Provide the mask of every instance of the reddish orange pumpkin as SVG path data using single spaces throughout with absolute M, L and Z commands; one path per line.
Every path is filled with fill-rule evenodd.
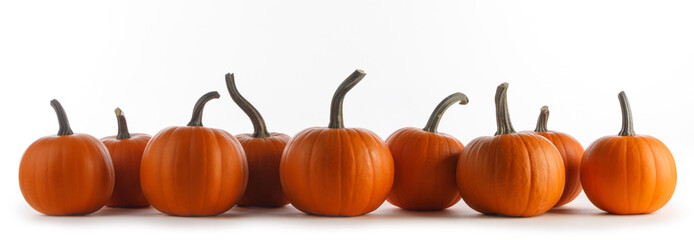
M 187 126 L 166 128 L 154 136 L 146 147 L 142 160 L 141 171 L 141 181 L 142 189 L 147 199 L 153 207 L 160 211 L 171 215 L 186 216 L 204 216 L 217 215 L 225 212 L 231 208 L 242 194 L 246 186 L 248 175 L 248 171 L 244 152 L 238 140 L 224 130 L 203 127 L 201 119 L 203 108 L 206 102 L 214 98 L 219 98 L 219 93 L 211 92 L 201 97 L 195 105 L 192 118 Z
M 107 148 L 110 154 L 113 164 L 116 176 L 114 189 L 110 199 L 106 206 L 113 207 L 146 207 L 150 205 L 142 192 L 140 181 L 140 167 L 143 153 L 145 148 L 151 137 L 150 135 L 141 133 L 129 133 L 126 120 L 120 108 L 115 109 L 118 125 L 118 131 L 117 135 L 102 138 L 101 140 Z
M 249 102 L 241 95 L 236 87 L 233 74 L 226 74 L 226 80 L 227 88 L 232 98 L 235 102 L 250 118 L 254 128 L 254 134 L 240 134 L 236 136 L 243 148 L 247 158 L 249 173 L 248 184 L 244 193 L 237 203 L 238 206 L 255 207 L 281 207 L 289 203 L 283 193 L 279 177 L 279 167 L 283 151 L 290 138 L 288 135 L 281 133 L 269 133 L 262 116 L 253 105 Z
M 73 134 L 64 110 L 60 103 L 55 99 L 50 102 L 57 114 L 59 123 L 59 129 L 58 134 L 44 137 L 39 139 L 29 146 L 22 158 L 19 169 L 19 182 L 21 191 L 28 204 L 37 211 L 49 215 L 82 215 L 94 212 L 103 207 L 111 195 L 114 185 L 114 171 L 108 151 L 104 145 L 97 139 L 90 135 L 84 134 Z
M 581 181 L 587 197 L 595 206 L 605 211 L 615 214 L 638 214 L 654 212 L 666 205 L 674 193 L 677 177 L 676 167 L 673 156 L 667 146 L 656 138 L 651 136 L 635 134 L 630 106 L 625 93 L 621 92 L 619 96 L 622 113 L 622 128 L 617 136 L 605 136 L 592 143 L 586 150 L 581 163 Z
M 446 110 L 455 103 L 468 104 L 468 98 L 463 93 L 455 93 L 442 100 L 432 113 L 424 129 L 408 127 L 400 129 L 393 133 L 386 141 L 394 160 L 395 174 L 393 186 L 387 199 L 391 204 L 407 210 L 428 211 L 445 209 L 457 203 L 460 199 L 456 182 L 456 169 L 458 158 L 464 147 L 462 143 L 452 136 L 437 131 L 438 123 Z
M 303 130 L 290 140 L 284 152 L 280 165 L 280 176 L 282 187 L 290 203 L 299 210 L 309 214 L 331 216 L 354 216 L 368 213 L 378 208 L 385 200 L 392 186 L 394 173 L 392 156 L 384 142 L 375 134 L 369 130 L 358 128 L 344 128 L 342 113 L 342 103 L 347 92 L 363 79 L 365 72 L 356 69 L 337 89 L 332 100 L 330 122 L 328 127 L 316 127 Z
M 508 84 L 503 82 L 497 89 L 495 100 L 496 106 L 497 132 L 493 137 L 480 137 L 473 140 L 465 147 L 459 159 L 457 170 L 457 182 L 462 199 L 473 209 L 484 214 L 495 214 L 509 216 L 525 217 L 539 215 L 551 209 L 560 199 L 563 189 L 565 178 L 564 166 L 559 152 L 550 141 L 545 138 L 532 133 L 516 133 L 512 126 L 508 112 L 506 95 Z
M 554 207 L 558 207 L 566 204 L 574 200 L 580 193 L 582 189 L 580 182 L 580 164 L 584 151 L 582 145 L 573 137 L 565 133 L 548 130 L 547 125 L 549 114 L 548 106 L 543 106 L 534 132 L 535 133 L 546 138 L 551 141 L 561 154 L 565 169 L 565 180 L 564 189 L 561 198 Z

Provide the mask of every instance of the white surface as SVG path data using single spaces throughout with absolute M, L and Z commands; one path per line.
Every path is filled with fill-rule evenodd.
M 457 3 L 442 1 L 346 1 L 342 3 L 325 3 L 321 1 L 249 1 L 241 4 L 218 1 L 174 2 L 110 1 L 0 1 L 0 66 L 2 117 L 0 176 L 3 233 L 56 238 L 80 238 L 121 239 L 125 237 L 187 238 L 201 236 L 236 238 L 260 236 L 302 236 L 306 238 L 423 237 L 447 236 L 454 238 L 496 237 L 535 238 L 542 236 L 557 238 L 615 237 L 660 238 L 664 236 L 692 235 L 692 131 L 688 128 L 694 121 L 690 84 L 694 76 L 694 3 L 687 1 L 464 1 Z M 451 107 L 438 128 L 465 142 L 494 132 L 493 96 L 496 85 L 508 80 L 510 112 L 516 130 L 532 130 L 541 105 L 550 105 L 550 129 L 571 133 L 586 146 L 601 136 L 618 133 L 621 124 L 617 93 L 625 89 L 631 101 L 637 133 L 653 135 L 666 143 L 674 154 L 678 170 L 678 186 L 672 201 L 662 210 L 650 215 L 616 216 L 601 214 L 583 196 L 566 207 L 535 218 L 519 219 L 480 216 L 461 203 L 443 213 L 411 213 L 397 210 L 387 204 L 370 215 L 353 218 L 327 218 L 306 216 L 289 207 L 271 210 L 233 208 L 228 214 L 213 218 L 174 218 L 147 210 L 106 209 L 86 217 L 49 217 L 38 214 L 25 203 L 18 188 L 17 171 L 22 152 L 34 139 L 57 132 L 57 122 L 48 101 L 55 97 L 64 104 L 74 130 L 100 137 L 115 134 L 116 121 L 112 110 L 118 105 L 125 111 L 132 132 L 155 133 L 166 126 L 187 124 L 195 100 L 205 92 L 218 90 L 224 98 L 209 103 L 203 120 L 206 126 L 224 129 L 234 134 L 253 131 L 249 119 L 232 103 L 225 90 L 224 73 L 235 72 L 239 89 L 263 114 L 270 130 L 293 134 L 310 126 L 327 126 L 330 98 L 337 85 L 356 68 L 364 69 L 368 76 L 346 96 L 344 113 L 346 126 L 370 128 L 384 139 L 396 129 L 408 126 L 423 127 L 430 112 L 441 99 L 456 90 L 468 94 L 470 105 Z

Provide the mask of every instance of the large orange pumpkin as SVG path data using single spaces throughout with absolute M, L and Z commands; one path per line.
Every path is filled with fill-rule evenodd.
M 226 84 L 229 92 L 232 98 L 235 102 L 250 118 L 254 128 L 253 134 L 240 134 L 236 136 L 243 148 L 247 158 L 249 173 L 248 184 L 244 193 L 237 203 L 238 206 L 257 207 L 281 207 L 289 203 L 283 193 L 279 177 L 279 166 L 283 151 L 290 137 L 284 133 L 268 132 L 266 125 L 262 116 L 253 105 L 244 98 L 238 90 L 235 83 L 234 74 L 226 74 Z
M 173 215 L 186 216 L 204 216 L 217 215 L 225 212 L 231 208 L 242 194 L 246 186 L 248 171 L 244 152 L 238 140 L 223 130 L 203 127 L 201 119 L 203 108 L 206 102 L 214 98 L 219 98 L 219 93 L 211 92 L 201 97 L 195 105 L 192 118 L 187 126 L 167 128 L 161 131 L 152 138 L 146 148 L 143 156 L 141 168 L 141 181 L 142 189 L 147 199 L 153 207 L 162 212 Z
M 280 166 L 280 176 L 282 187 L 290 203 L 299 210 L 310 214 L 330 216 L 354 216 L 368 213 L 378 208 L 385 200 L 392 186 L 394 173 L 392 156 L 385 143 L 374 133 L 368 130 L 359 128 L 345 128 L 343 123 L 342 110 L 342 103 L 347 92 L 363 79 L 365 72 L 356 69 L 337 89 L 332 100 L 329 127 L 314 127 L 302 131 L 290 140 L 283 154 Z
M 560 132 L 552 131 L 548 130 L 547 125 L 549 114 L 548 106 L 543 106 L 540 113 L 534 133 L 544 137 L 551 141 L 561 154 L 563 160 L 565 171 L 565 180 L 564 189 L 561 198 L 555 205 L 555 207 L 564 205 L 575 199 L 580 193 L 582 189 L 580 182 L 580 164 L 584 151 L 582 145 L 574 138 L 568 134 Z
M 622 112 L 622 128 L 617 136 L 605 136 L 592 143 L 586 150 L 581 163 L 581 181 L 587 197 L 595 206 L 605 211 L 616 214 L 632 214 L 651 213 L 663 207 L 673 195 L 675 189 L 677 177 L 676 168 L 673 156 L 665 144 L 654 137 L 643 135 L 636 135 L 634 131 L 631 109 L 625 92 L 620 92 L 618 96 Z
M 523 217 L 539 215 L 551 209 L 560 199 L 564 185 L 565 177 L 564 167 L 560 153 L 548 139 L 532 133 L 516 133 L 511 123 L 507 107 L 507 99 L 506 95 L 508 84 L 503 82 L 497 89 L 495 100 L 496 106 L 497 131 L 494 137 L 480 137 L 473 140 L 465 147 L 459 159 L 457 170 L 457 182 L 462 199 L 473 209 L 481 213 Z
M 150 134 L 136 133 L 131 134 L 128 130 L 127 123 L 122 111 L 119 107 L 115 110 L 118 126 L 118 130 L 117 135 L 102 138 L 101 140 L 109 151 L 113 164 L 116 176 L 114 189 L 109 202 L 105 205 L 111 207 L 146 207 L 150 205 L 141 190 L 140 177 L 140 167 L 143 153 L 145 148 L 151 138 Z
M 468 104 L 468 98 L 463 94 L 458 92 L 450 95 L 440 102 L 431 115 L 424 129 L 408 127 L 400 129 L 393 133 L 386 141 L 394 159 L 395 175 L 393 186 L 387 199 L 390 203 L 403 209 L 423 211 L 440 210 L 450 207 L 459 201 L 460 197 L 456 183 L 456 169 L 458 158 L 463 149 L 463 144 L 452 136 L 437 131 L 438 123 L 446 110 L 455 103 Z
M 57 114 L 59 123 L 59 130 L 57 135 L 51 135 L 39 139 L 29 146 L 22 158 L 19 169 L 19 182 L 21 191 L 28 204 L 37 211 L 49 215 L 82 215 L 94 212 L 103 207 L 111 195 L 114 185 L 114 171 L 108 151 L 100 141 L 92 136 L 85 134 L 74 134 L 70 127 L 65 111 L 59 102 L 55 99 L 50 102 Z

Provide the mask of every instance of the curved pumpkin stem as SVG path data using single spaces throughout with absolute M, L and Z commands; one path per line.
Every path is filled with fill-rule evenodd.
M 50 101 L 51 106 L 53 107 L 56 113 L 58 119 L 59 125 L 59 130 L 57 134 L 57 135 L 61 136 L 66 135 L 72 135 L 73 133 L 64 109 L 58 100 L 54 99 Z
M 466 105 L 469 101 L 466 95 L 460 92 L 456 92 L 443 99 L 436 107 L 430 116 L 427 123 L 423 129 L 423 130 L 428 132 L 437 133 L 437 129 L 440 121 L 443 115 L 447 109 L 457 102 L 461 105 Z
M 497 131 L 494 135 L 510 134 L 515 132 L 511 122 L 507 104 L 507 95 L 508 83 L 505 82 L 498 86 L 497 89 L 495 99 L 496 115 L 497 127 Z
M 233 100 L 248 116 L 252 122 L 254 128 L 254 132 L 252 136 L 255 138 L 265 138 L 270 137 L 270 133 L 267 130 L 264 120 L 262 116 L 254 106 L 241 95 L 237 88 L 235 84 L 235 79 L 233 73 L 228 73 L 225 75 L 227 88 Z
M 200 98 L 199 99 L 196 103 L 194 107 L 192 117 L 190 121 L 187 125 L 188 126 L 203 126 L 202 123 L 202 115 L 205 104 L 209 101 L 213 99 L 216 99 L 220 97 L 220 95 L 217 91 L 214 91 L 207 93 Z
M 330 117 L 329 128 L 344 128 L 343 116 L 342 111 L 344 98 L 347 92 L 353 88 L 357 84 L 365 77 L 366 73 L 362 70 L 357 69 L 341 83 L 335 92 L 332 99 Z
M 541 109 L 540 114 L 538 118 L 536 127 L 534 131 L 537 132 L 548 132 L 547 123 L 548 123 L 549 113 L 548 106 L 543 106 Z
M 624 91 L 621 91 L 618 95 L 619 100 L 622 114 L 622 126 L 621 130 L 618 135 L 621 136 L 634 136 L 636 135 L 634 130 L 633 123 L 632 114 L 629 102 L 627 97 Z
M 118 132 L 116 138 L 119 140 L 132 138 L 128 130 L 128 128 L 126 120 L 122 110 L 119 108 L 115 108 L 115 113 L 117 118 L 118 126 Z

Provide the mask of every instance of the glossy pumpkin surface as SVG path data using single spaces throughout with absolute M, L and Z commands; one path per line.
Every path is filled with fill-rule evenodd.
M 238 140 L 224 130 L 203 127 L 200 121 L 203 104 L 212 98 L 219 98 L 219 93 L 211 92 L 202 97 L 196 105 L 193 118 L 188 126 L 167 128 L 161 131 L 152 138 L 146 148 L 143 156 L 141 168 L 141 181 L 143 192 L 153 207 L 162 212 L 173 215 L 186 216 L 205 216 L 216 215 L 226 212 L 235 204 L 245 189 L 248 176 L 248 171 L 244 152 Z
M 280 166 L 280 178 L 283 190 L 291 204 L 298 209 L 309 214 L 331 216 L 354 216 L 368 213 L 379 207 L 385 200 L 392 186 L 394 173 L 392 156 L 386 144 L 375 134 L 369 130 L 358 128 L 345 128 L 342 119 L 342 101 L 346 92 L 359 82 L 365 75 L 361 70 L 357 70 L 340 85 L 334 96 L 331 111 L 331 120 L 328 128 L 322 127 L 316 127 L 303 130 L 290 140 L 283 154 Z
M 97 139 L 87 134 L 74 134 L 71 130 L 63 109 L 58 100 L 54 100 L 50 103 L 56 110 L 60 124 L 59 134 L 41 138 L 30 145 L 23 155 L 19 169 L 19 182 L 21 191 L 28 204 L 37 211 L 49 215 L 82 215 L 94 212 L 102 208 L 111 195 L 114 185 L 114 171 L 108 151 L 104 145 Z
M 408 127 L 400 129 L 393 133 L 386 141 L 394 160 L 395 173 L 393 186 L 389 195 L 387 201 L 396 206 L 408 210 L 424 211 L 441 210 L 449 207 L 460 201 L 456 180 L 456 169 L 458 158 L 464 147 L 462 143 L 452 136 L 437 131 L 438 123 L 445 110 L 455 103 L 467 104 L 468 100 L 463 93 L 454 93 L 443 100 L 432 113 L 427 125 L 423 129 Z
M 654 212 L 666 205 L 674 193 L 677 177 L 675 162 L 672 154 L 665 144 L 654 137 L 643 135 L 638 135 L 634 133 L 630 106 L 625 94 L 621 92 L 619 97 L 622 108 L 623 123 L 622 130 L 617 136 L 606 136 L 595 141 L 587 148 L 581 162 L 581 181 L 587 197 L 595 206 L 605 211 L 616 214 L 638 214 Z
M 565 180 L 564 165 L 560 154 L 556 147 L 547 139 L 532 133 L 516 133 L 511 124 L 506 101 L 506 92 L 508 84 L 504 83 L 498 87 L 496 96 L 497 120 L 497 133 L 493 136 L 480 137 L 473 140 L 465 147 L 459 159 L 457 170 L 457 182 L 462 199 L 473 209 L 484 214 L 495 214 L 508 216 L 527 217 L 541 214 L 552 208 L 560 200 Z

